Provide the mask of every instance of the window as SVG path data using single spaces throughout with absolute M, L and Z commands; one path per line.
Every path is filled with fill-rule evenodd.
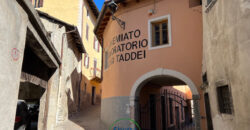
M 87 68 L 89 68 L 89 58 L 87 54 L 85 54 L 84 61 L 84 66 Z
M 89 10 L 87 8 L 87 17 L 89 20 Z
M 171 98 L 169 98 L 169 105 L 170 119 L 170 124 L 173 124 L 174 123 L 173 114 L 173 99 Z
M 104 64 L 105 68 L 104 66 L 105 70 L 108 68 L 108 51 L 105 51 L 105 66 Z
M 96 87 L 94 86 L 92 86 L 92 105 L 95 105 L 95 101 L 96 93 Z
M 84 92 L 87 93 L 87 83 L 85 81 L 84 86 Z
M 86 25 L 86 38 L 88 41 L 89 33 L 88 35 L 89 31 L 89 27 L 87 23 Z
M 219 111 L 222 113 L 228 114 L 232 114 L 233 109 L 232 111 L 233 106 L 232 104 L 231 95 L 228 85 L 223 85 L 225 86 L 221 86 L 217 87 L 217 94 L 219 107 Z
M 98 60 L 94 59 L 94 66 L 93 64 L 94 68 L 93 72 L 94 71 L 93 73 L 95 77 L 96 76 L 97 66 L 97 61 Z
M 43 0 L 31 0 L 29 1 L 33 4 L 31 5 L 34 5 L 34 8 L 38 8 L 43 7 Z
M 153 29 L 152 27 L 153 31 L 152 34 L 153 35 L 152 46 L 157 46 L 165 44 L 168 44 L 169 43 L 168 36 L 167 24 L 168 24 L 167 20 L 166 20 L 159 22 L 155 23 L 151 23 L 153 24 Z
M 210 84 L 208 82 L 207 76 L 207 72 L 205 72 L 202 77 L 202 80 L 205 85 L 206 85 Z
M 149 49 L 154 49 L 158 48 L 167 47 L 171 46 L 171 30 L 170 19 L 170 15 L 166 15 L 168 16 L 163 16 L 155 19 L 149 20 L 149 35 L 150 43 Z
M 48 34 L 51 39 L 52 37 L 53 32 L 49 31 L 48 30 Z
M 97 39 L 95 37 L 94 40 L 93 47 L 98 53 L 99 51 L 99 43 Z

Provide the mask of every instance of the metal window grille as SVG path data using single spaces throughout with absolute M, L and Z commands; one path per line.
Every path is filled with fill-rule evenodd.
M 221 113 L 232 114 L 233 109 L 232 111 L 233 106 L 232 104 L 231 95 L 228 85 L 223 86 L 217 87 L 217 94 L 219 106 L 219 109 Z

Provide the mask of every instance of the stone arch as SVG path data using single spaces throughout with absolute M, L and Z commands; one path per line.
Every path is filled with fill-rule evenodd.
M 185 75 L 179 72 L 173 70 L 161 68 L 157 68 L 159 69 L 154 70 L 143 75 L 136 80 L 132 87 L 130 94 L 130 117 L 135 120 L 138 121 L 138 115 L 137 117 L 138 109 L 138 101 L 140 92 L 143 87 L 147 82 L 156 77 L 165 77 L 170 76 L 181 80 L 184 82 L 189 86 L 192 93 L 192 97 L 194 105 L 195 122 L 195 126 L 196 130 L 200 130 L 201 129 L 200 124 L 200 106 L 199 102 L 200 98 L 200 95 L 195 85 L 192 80 Z

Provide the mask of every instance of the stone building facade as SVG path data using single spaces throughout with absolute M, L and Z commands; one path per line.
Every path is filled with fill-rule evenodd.
M 59 75 L 53 77 L 53 82 L 51 82 L 52 86 L 53 86 L 50 91 L 49 104 L 47 127 L 49 129 L 53 129 L 65 121 L 74 113 L 78 112 L 80 108 L 80 103 L 81 97 L 80 92 L 82 73 L 82 55 L 85 51 L 80 35 L 76 26 L 71 25 L 54 17 L 53 17 L 46 13 L 38 11 L 42 22 L 44 24 L 45 28 L 49 33 L 52 41 L 61 58 L 62 63 L 57 71 Z
M 82 38 L 83 43 L 86 49 L 86 54 L 83 54 L 82 59 L 83 64 L 82 65 L 82 73 L 81 88 L 80 92 L 81 98 L 80 100 L 81 104 L 81 108 L 93 104 L 100 104 L 101 94 L 101 83 L 102 75 L 101 71 L 102 67 L 102 48 L 98 40 L 93 32 L 94 27 L 96 23 L 99 12 L 93 0 L 36 0 L 30 0 L 35 8 L 52 16 L 73 25 L 77 27 Z
M 56 129 L 57 125 L 58 125 L 65 120 L 67 120 L 69 115 L 77 111 L 80 107 L 80 88 L 82 75 L 81 74 L 81 69 L 82 53 L 85 52 L 80 35 L 76 26 L 68 24 L 45 13 L 41 12 L 38 13 L 31 4 L 29 0 L 11 1 L 5 0 L 1 2 L 0 9 L 2 13 L 0 17 L 1 21 L 0 28 L 1 26 L 1 52 L 1 71 L 0 86 L 9 86 L 4 88 L 0 95 L 3 100 L 1 100 L 2 107 L 1 107 L 0 112 L 1 124 L 0 129 L 9 130 L 13 130 L 15 121 L 15 117 L 17 105 L 17 100 L 23 100 L 27 102 L 38 102 L 39 106 L 38 129 Z M 7 11 L 8 13 L 3 13 Z
M 250 79 L 249 75 L 250 71 L 249 65 L 250 61 L 249 57 L 250 55 L 250 40 L 249 36 L 250 32 L 250 28 L 249 24 L 250 18 L 250 2 L 246 0 L 203 0 L 203 55 L 203 84 L 202 89 L 204 89 L 204 96 L 206 104 L 206 115 L 208 123 L 207 128 L 210 129 L 220 130 L 224 129 L 229 130 L 248 130 L 250 127 L 250 117 L 249 113 L 250 107 L 249 103 L 250 99 L 249 95 L 250 87 L 249 89 Z
M 0 85 L 2 89 L 0 93 L 2 107 L 0 109 L 0 119 L 2 120 L 0 124 L 0 129 L 7 130 L 13 130 L 15 121 L 15 117 L 17 105 L 17 100 L 20 98 L 34 98 L 40 102 L 40 107 L 41 113 L 47 113 L 47 109 L 48 105 L 46 101 L 48 97 L 47 92 L 51 88 L 50 82 L 51 77 L 55 74 L 57 69 L 61 63 L 60 57 L 47 34 L 47 32 L 41 22 L 39 17 L 37 13 L 30 3 L 26 0 L 15 1 L 3 0 L 0 5 L 1 14 L 0 17 L 1 21 L 0 26 L 0 30 L 1 36 L 0 40 L 1 52 L 0 50 L 1 58 L 1 62 L 0 66 L 1 68 Z M 19 90 L 27 90 L 28 87 L 37 88 L 41 88 L 46 91 L 39 91 L 42 89 L 37 89 L 31 90 L 28 94 L 24 94 L 30 96 L 23 96 L 22 92 L 27 92 Z M 43 114 L 39 120 L 39 122 L 44 123 L 44 120 L 47 114 Z M 35 96 L 32 96 L 32 92 L 33 93 L 39 94 Z

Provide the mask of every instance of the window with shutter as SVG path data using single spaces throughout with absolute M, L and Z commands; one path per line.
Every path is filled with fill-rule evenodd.
M 97 52 L 99 52 L 100 46 L 99 41 L 98 44 Z
M 93 47 L 98 53 L 99 51 L 99 43 L 97 39 L 96 40 L 96 36 L 94 39 Z
M 87 62 L 88 60 L 87 64 L 87 68 L 89 68 L 89 62 L 90 58 L 88 56 L 87 60 L 88 58 Z
M 108 69 L 108 51 L 105 50 L 105 58 L 104 61 L 105 59 L 104 64 L 105 62 L 104 67 L 105 70 Z
M 88 66 L 89 62 L 89 58 L 87 54 L 85 54 L 84 65 L 87 69 L 89 65 Z
M 89 31 L 89 27 L 87 23 L 86 25 L 86 38 L 88 41 L 89 33 L 88 35 Z
M 89 20 L 90 15 L 89 17 L 89 10 L 87 8 L 87 17 Z
M 38 8 L 43 7 L 43 0 L 30 0 L 30 1 L 34 7 L 34 8 Z

